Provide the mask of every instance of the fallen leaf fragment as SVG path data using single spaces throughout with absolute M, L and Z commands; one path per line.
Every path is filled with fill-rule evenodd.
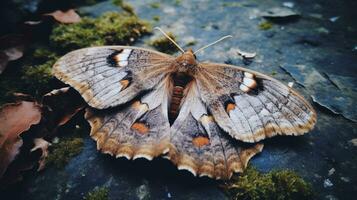
M 20 134 L 29 129 L 31 126 L 39 123 L 41 119 L 41 107 L 37 103 L 33 102 L 25 101 L 20 101 L 22 102 L 6 104 L 0 109 L 0 173 L 0 178 L 4 174 L 8 166 L 15 158 L 19 152 L 20 148 L 23 143 L 22 139 L 20 138 Z
M 240 56 L 244 59 L 252 59 L 256 56 L 256 52 L 251 52 L 253 53 L 243 51 L 239 49 L 237 51 L 239 52 L 237 52 L 239 56 Z
M 49 151 L 48 153 L 48 148 L 51 144 L 47 141 L 42 138 L 35 138 L 34 141 L 34 147 L 29 151 L 33 152 L 40 149 L 42 152 L 42 153 L 38 162 L 39 162 L 39 166 L 37 170 L 38 171 L 44 169 L 46 162 L 46 158 L 48 157 Z
M 55 127 L 61 126 L 65 124 L 77 113 L 84 108 L 85 105 L 79 95 L 74 90 L 69 87 L 65 87 L 63 88 L 57 89 L 50 92 L 44 95 L 42 100 L 42 104 L 47 107 L 48 107 L 50 112 L 50 116 L 52 117 L 53 125 Z
M 288 19 L 295 18 L 300 16 L 300 14 L 296 12 L 289 8 L 285 7 L 273 7 L 261 13 L 261 16 L 265 18 L 271 19 L 272 20 L 277 19 L 275 20 L 282 19 Z
M 41 19 L 40 21 L 25 21 L 24 23 L 25 25 L 29 25 L 33 26 L 34 25 L 38 25 L 42 23 Z
M 74 9 L 70 9 L 64 12 L 60 10 L 55 11 L 51 13 L 47 13 L 43 15 L 46 16 L 51 16 L 57 21 L 61 23 L 69 24 L 72 23 L 77 23 L 81 21 L 81 20 L 80 16 L 76 13 Z

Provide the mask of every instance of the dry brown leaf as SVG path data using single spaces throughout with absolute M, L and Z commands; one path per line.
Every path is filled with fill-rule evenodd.
M 34 147 L 29 151 L 33 152 L 39 149 L 42 151 L 41 158 L 40 156 L 38 163 L 39 161 L 39 166 L 37 170 L 38 171 L 44 169 L 46 163 L 46 159 L 49 153 L 48 150 L 48 148 L 51 144 L 47 141 L 42 138 L 35 138 L 33 142 L 34 142 Z
M 9 164 L 14 160 L 16 156 L 19 152 L 19 150 L 23 143 L 22 139 L 19 137 L 21 133 L 29 129 L 31 126 L 39 123 L 41 119 L 41 107 L 37 103 L 33 102 L 26 101 L 22 101 L 17 103 L 5 104 L 0 110 L 0 173 L 0 178 L 4 174 Z
M 249 52 L 246 52 L 239 49 L 237 51 L 238 55 L 242 57 L 244 59 L 252 59 L 256 56 L 256 52 L 251 52 L 253 53 Z
M 80 97 L 74 90 L 69 87 L 64 87 L 66 88 L 62 88 L 54 90 L 48 93 L 43 96 L 42 104 L 48 107 L 49 108 L 53 118 L 52 119 L 54 123 L 54 126 L 61 126 L 65 124 L 77 113 L 84 108 L 85 105 Z
M 57 21 L 61 23 L 66 23 L 68 24 L 73 23 L 77 23 L 81 21 L 81 20 L 80 16 L 76 13 L 74 9 L 70 9 L 64 12 L 60 10 L 55 11 L 55 12 L 44 14 L 46 16 L 51 16 Z

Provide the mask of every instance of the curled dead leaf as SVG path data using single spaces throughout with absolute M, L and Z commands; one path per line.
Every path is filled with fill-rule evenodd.
M 60 10 L 55 11 L 51 13 L 47 13 L 43 15 L 46 16 L 51 16 L 57 21 L 61 23 L 69 24 L 72 23 L 77 23 L 81 21 L 81 20 L 80 16 L 76 13 L 74 9 L 70 9 L 64 12 Z
M 48 148 L 51 144 L 47 141 L 42 138 L 36 138 L 32 141 L 34 142 L 34 147 L 29 151 L 33 152 L 37 150 L 41 150 L 42 153 L 39 159 L 38 164 L 39 162 L 39 166 L 37 170 L 38 171 L 44 169 L 46 162 L 46 158 L 48 157 L 49 151 L 48 153 Z
M 25 101 L 20 101 L 22 102 L 6 104 L 0 109 L 0 173 L 0 178 L 4 174 L 7 169 L 9 164 L 13 161 L 18 154 L 23 142 L 20 135 L 31 127 L 31 126 L 39 123 L 42 115 L 41 108 L 37 103 L 33 102 Z
M 84 103 L 78 94 L 74 90 L 69 87 L 65 87 L 63 88 L 57 89 L 50 92 L 44 95 L 42 100 L 42 104 L 47 107 L 49 108 L 50 115 L 52 119 L 53 125 L 55 127 L 61 126 L 68 122 L 74 115 L 84 108 L 85 104 Z
M 256 56 L 256 52 L 251 52 L 253 53 L 249 52 L 246 52 L 239 49 L 237 51 L 238 55 L 242 57 L 244 59 L 252 59 Z

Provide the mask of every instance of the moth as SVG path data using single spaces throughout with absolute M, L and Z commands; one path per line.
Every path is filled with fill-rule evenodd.
M 190 49 L 185 51 L 163 31 L 158 29 L 179 48 L 182 53 L 176 57 L 148 49 L 128 46 L 105 46 L 85 48 L 73 51 L 60 58 L 53 67 L 53 75 L 79 92 L 88 105 L 85 116 L 91 127 L 90 135 L 97 143 L 98 150 L 113 156 L 131 159 L 145 158 L 151 160 L 155 157 L 162 156 L 170 160 L 181 170 L 187 170 L 194 175 L 220 179 L 229 179 L 234 173 L 243 171 L 251 157 L 262 151 L 263 145 L 259 141 L 278 135 L 301 135 L 311 130 L 316 122 L 316 113 L 311 105 L 293 89 L 274 79 L 261 73 L 244 68 L 220 63 L 200 62 L 196 59 L 196 53 Z M 203 48 L 215 44 L 223 38 Z

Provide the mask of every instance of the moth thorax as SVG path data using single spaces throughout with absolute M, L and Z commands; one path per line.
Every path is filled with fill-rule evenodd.
M 186 74 L 191 75 L 195 74 L 195 73 L 197 69 L 197 62 L 195 56 L 192 51 L 193 50 L 189 50 L 184 53 L 176 58 L 176 62 L 174 62 L 174 67 L 175 67 L 177 72 Z

